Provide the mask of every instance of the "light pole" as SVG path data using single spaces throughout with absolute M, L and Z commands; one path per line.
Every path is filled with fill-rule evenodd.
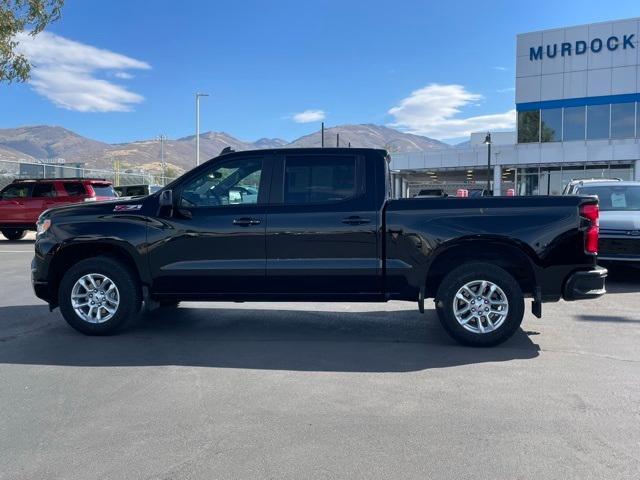
M 489 195 L 490 190 L 491 162 L 491 136 L 490 132 L 487 132 L 485 139 L 483 143 L 487 144 L 488 148 L 487 165 L 487 181 L 486 194 Z
M 166 185 L 166 168 L 164 156 L 164 142 L 166 138 L 162 133 L 159 137 L 160 145 L 161 168 L 162 170 L 162 182 L 163 186 Z
M 199 137 L 200 133 L 200 98 L 208 96 L 210 95 L 206 93 L 195 93 L 196 107 L 196 166 L 198 166 L 200 162 L 200 141 Z

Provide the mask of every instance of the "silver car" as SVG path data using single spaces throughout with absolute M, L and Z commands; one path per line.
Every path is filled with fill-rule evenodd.
M 598 259 L 604 261 L 627 262 L 633 262 L 636 266 L 640 266 L 640 182 L 622 181 L 613 182 L 609 181 L 602 182 L 590 182 L 576 188 L 575 193 L 581 195 L 595 195 L 599 198 L 600 212 L 600 234 Z

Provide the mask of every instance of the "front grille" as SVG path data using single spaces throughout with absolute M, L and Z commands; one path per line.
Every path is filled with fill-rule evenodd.
M 640 256 L 640 237 L 620 238 L 621 237 L 613 238 L 607 238 L 601 236 L 599 240 L 599 255 L 604 256 L 610 255 L 629 256 Z

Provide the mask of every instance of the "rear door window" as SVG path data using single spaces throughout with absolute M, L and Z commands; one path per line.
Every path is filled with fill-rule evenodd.
M 54 183 L 40 182 L 35 184 L 32 196 L 35 198 L 50 198 L 55 196 Z
M 65 182 L 63 183 L 66 194 L 70 196 L 76 196 L 85 195 L 85 191 L 84 187 L 81 182 Z
M 114 190 L 112 185 L 108 184 L 93 184 L 91 185 L 97 197 L 115 197 L 117 196 Z
M 284 204 L 306 204 L 329 203 L 341 201 L 355 197 L 357 192 L 356 177 L 356 159 L 352 156 L 294 156 L 286 158 L 285 167 L 284 192 Z

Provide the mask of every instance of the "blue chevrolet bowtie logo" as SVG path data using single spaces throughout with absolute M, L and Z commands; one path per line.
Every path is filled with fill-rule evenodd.
M 604 40 L 600 38 L 594 38 L 588 43 L 580 39 L 574 43 L 568 42 L 564 42 L 560 44 L 548 44 L 545 49 L 543 46 L 531 47 L 529 53 L 530 61 L 540 60 L 545 56 L 548 58 L 554 58 L 558 55 L 562 56 L 581 55 L 585 53 L 589 50 L 594 53 L 599 53 L 605 48 L 610 51 L 614 51 L 620 48 L 625 50 L 628 49 L 636 49 L 633 42 L 634 34 L 624 35 L 620 38 L 619 36 L 613 35 Z

